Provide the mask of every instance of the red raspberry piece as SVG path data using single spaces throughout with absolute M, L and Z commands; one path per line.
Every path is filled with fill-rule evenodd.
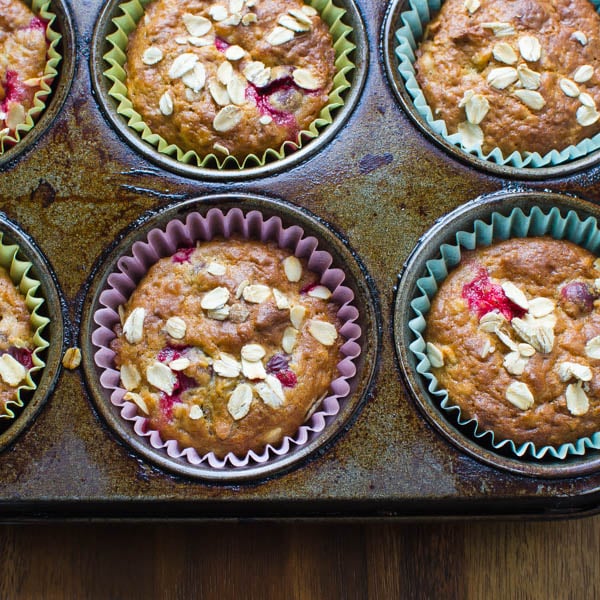
M 172 262 L 179 263 L 190 262 L 190 258 L 195 248 L 191 247 L 192 248 L 182 248 L 178 249 L 176 253 L 172 257 Z
M 300 289 L 300 294 L 307 294 L 315 288 L 317 287 L 318 283 L 319 282 L 311 282 Z
M 261 115 L 268 115 L 279 125 L 283 126 L 290 130 L 290 135 L 293 136 L 297 131 L 297 121 L 295 116 L 291 113 L 278 110 L 270 103 L 270 96 L 277 93 L 292 89 L 297 88 L 291 77 L 285 77 L 271 82 L 266 86 L 259 88 L 252 84 L 248 85 L 246 89 L 246 99 L 254 102 L 257 106 Z
M 175 401 L 175 396 L 170 396 L 162 392 L 160 396 L 159 406 L 161 411 L 168 420 L 172 419 L 173 405 Z
M 217 37 L 215 39 L 215 45 L 216 49 L 220 52 L 225 52 L 225 51 L 230 45 L 230 44 L 221 38 Z
M 158 352 L 157 357 L 158 361 L 165 363 L 168 363 L 181 357 L 182 355 L 182 349 L 176 348 L 172 346 L 167 346 Z
M 492 283 L 485 268 L 480 268 L 477 275 L 471 282 L 464 285 L 462 291 L 462 297 L 466 299 L 470 310 L 475 311 L 479 318 L 486 314 L 495 310 L 499 311 L 507 320 L 511 320 L 515 317 L 522 317 L 527 311 L 517 305 L 508 298 L 500 285 Z
M 172 419 L 173 405 L 176 403 L 181 402 L 181 395 L 187 390 L 197 386 L 196 381 L 192 378 L 187 376 L 181 372 L 176 372 L 177 381 L 174 387 L 174 392 L 171 396 L 163 392 L 160 395 L 160 401 L 159 406 L 161 411 L 168 420 Z
M 27 92 L 16 71 L 12 70 L 7 70 L 6 73 L 4 85 L 5 96 L 1 104 L 2 110 L 6 111 L 8 108 L 10 103 L 20 101 L 26 96 Z
M 37 30 L 44 32 L 46 31 L 47 23 L 46 21 L 37 16 L 34 16 L 31 20 L 28 26 L 28 29 Z
M 293 388 L 297 383 L 297 376 L 293 371 L 289 370 L 279 371 L 275 375 L 280 382 L 285 387 Z
M 26 348 L 9 347 L 8 352 L 10 355 L 27 369 L 31 369 L 33 366 L 32 351 Z

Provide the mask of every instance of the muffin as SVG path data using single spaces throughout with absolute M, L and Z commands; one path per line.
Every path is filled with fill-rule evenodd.
M 27 376 L 33 365 L 33 352 L 36 346 L 34 339 L 34 333 L 31 323 L 31 316 L 26 304 L 25 297 L 18 291 L 5 268 L 0 267 L 0 414 L 0 418 L 10 418 L 14 416 L 9 406 L 20 404 L 19 393 L 19 388 L 26 383 Z
M 498 2 L 481 2 L 477 0 L 447 0 L 436 17 L 428 24 L 416 54 L 416 78 L 435 119 L 443 120 L 449 135 L 458 134 L 465 150 L 479 149 L 485 156 L 498 147 L 505 158 L 515 152 L 523 154 L 538 153 L 543 156 L 555 149 L 562 150 L 594 136 L 600 131 L 600 122 L 597 107 L 600 102 L 600 77 L 596 58 L 600 50 L 600 18 L 589 0 L 566 1 L 522 0 Z
M 199 478 L 244 480 L 294 464 L 331 441 L 341 431 L 364 397 L 358 393 L 363 364 L 357 361 L 364 348 L 371 369 L 376 344 L 366 347 L 357 303 L 366 304 L 366 314 L 370 320 L 374 308 L 361 296 L 355 298 L 355 286 L 361 295 L 350 253 L 333 254 L 325 248 L 337 242 L 327 226 L 302 211 L 250 195 L 234 201 L 226 195 L 218 199 L 228 208 L 202 207 L 202 198 L 175 205 L 132 229 L 110 261 L 100 270 L 89 323 L 93 352 L 82 361 L 89 377 L 100 385 L 91 387 L 99 410 L 119 436 L 142 456 L 167 469 Z M 168 295 L 180 313 L 134 311 L 143 296 L 137 291 L 154 270 L 188 274 Z M 172 403 L 172 415 L 191 428 L 174 434 L 198 444 L 212 443 L 206 450 L 187 445 L 155 427 L 166 419 L 159 412 L 152 423 L 150 405 L 157 402 L 169 412 L 169 397 L 182 392 Z M 143 317 L 142 338 L 156 329 L 151 348 L 145 354 L 127 350 L 129 330 L 138 329 Z M 172 390 L 156 388 L 146 375 L 149 364 L 152 381 L 162 362 L 178 379 Z M 123 351 L 135 362 L 141 384 L 123 363 Z M 246 435 L 244 419 L 263 427 Z M 150 292 L 149 305 L 159 305 L 158 295 Z M 208 395 L 205 406 L 198 390 L 203 385 Z M 228 429 L 232 434 L 240 428 L 240 440 L 225 436 Z M 186 306 L 192 316 L 190 324 L 181 315 Z M 294 224 L 286 224 L 274 211 L 283 213 Z M 239 384 L 248 384 L 237 392 L 230 406 L 231 396 Z M 164 332 L 157 329 L 156 320 L 164 320 Z M 190 290 L 189 298 L 182 298 L 181 290 Z M 250 399 L 247 416 L 234 419 L 245 411 Z M 246 254 L 259 262 L 245 261 Z M 214 421 L 219 427 L 206 428 Z
M 194 152 L 201 157 L 213 154 L 221 158 L 234 157 L 241 164 L 248 155 L 262 156 L 268 149 L 279 149 L 287 140 L 298 144 L 300 132 L 308 129 L 328 103 L 336 70 L 332 36 L 316 10 L 300 0 L 232 0 L 219 4 L 206 0 L 154 0 L 145 9 L 144 16 L 129 37 L 125 61 L 127 95 L 136 111 L 153 134 L 158 134 L 170 145 L 176 145 L 183 153 Z
M 339 305 L 331 299 L 332 292 L 319 282 L 319 276 L 308 268 L 307 262 L 272 243 L 232 237 L 201 242 L 160 259 L 149 269 L 120 311 L 122 321 L 115 326 L 115 337 L 111 344 L 122 387 L 127 391 L 123 399 L 136 403 L 139 414 L 146 416 L 148 428 L 158 431 L 163 440 L 176 440 L 182 448 L 193 448 L 201 455 L 212 453 L 221 459 L 230 453 L 241 458 L 251 451 L 261 453 L 267 445 L 279 445 L 285 437 L 293 435 L 327 394 L 331 383 L 337 376 L 342 338 L 340 334 Z
M 510 239 L 471 251 L 463 251 L 459 265 L 444 279 L 432 300 L 426 319 L 425 340 L 431 371 L 441 387 L 447 391 L 449 403 L 460 408 L 462 420 L 474 420 L 481 430 L 493 432 L 495 441 L 510 440 L 518 445 L 532 442 L 537 448 L 567 444 L 592 435 L 600 429 L 600 263 L 593 253 L 567 240 L 557 240 L 547 237 Z
M 31 276 L 32 263 L 21 258 L 19 247 L 15 244 L 8 244 L 4 232 L 0 232 L 0 418 L 8 422 L 16 417 L 15 408 L 22 408 L 28 398 L 28 392 L 32 392 L 36 389 L 35 374 L 45 366 L 42 353 L 49 345 L 45 335 L 45 330 L 50 321 L 41 311 L 45 301 L 39 293 L 40 281 Z M 4 227 L 11 225 L 4 223 Z
M 46 35 L 47 21 L 39 15 L 35 14 L 26 4 L 19 0 L 0 0 L 0 140 L 8 142 L 17 135 L 17 127 L 26 127 L 28 115 L 41 110 L 41 100 L 48 93 L 51 80 L 47 70 L 49 48 L 50 44 Z M 40 104 L 36 108 L 36 99 Z

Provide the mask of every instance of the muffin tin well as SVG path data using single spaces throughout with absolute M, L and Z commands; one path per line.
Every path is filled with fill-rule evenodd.
M 416 324 L 421 311 L 416 309 L 415 299 L 424 297 L 422 278 L 426 275 L 428 262 L 440 258 L 440 248 L 457 248 L 456 236 L 457 232 L 473 232 L 476 222 L 491 224 L 492 215 L 509 216 L 519 208 L 525 216 L 519 220 L 514 219 L 509 238 L 531 235 L 547 235 L 560 239 L 568 239 L 591 243 L 593 237 L 590 217 L 595 225 L 598 211 L 596 206 L 580 199 L 560 194 L 530 192 L 504 193 L 500 192 L 479 198 L 458 208 L 442 218 L 422 237 L 401 274 L 395 305 L 394 328 L 396 351 L 403 373 L 420 409 L 436 428 L 462 450 L 492 465 L 518 473 L 548 477 L 574 476 L 595 471 L 600 465 L 600 451 L 591 445 L 575 444 L 570 452 L 546 452 L 542 455 L 539 447 L 534 457 L 530 452 L 518 452 L 512 444 L 498 444 L 491 441 L 490 435 L 457 417 L 456 412 L 441 406 L 442 391 L 432 391 L 431 378 L 423 374 L 428 371 L 419 363 L 415 340 L 423 340 L 421 326 Z M 552 208 L 560 211 L 561 219 L 545 217 Z M 529 216 L 534 207 L 540 211 L 538 219 Z M 566 219 L 570 211 L 579 218 L 576 228 L 574 218 Z M 493 239 L 505 239 L 506 230 L 501 238 L 497 232 Z M 455 254 L 448 249 L 445 253 L 449 257 Z M 418 302 L 424 306 L 429 302 Z M 452 407 L 451 398 L 447 404 Z
M 490 158 L 486 159 L 464 150 L 459 146 L 454 144 L 444 135 L 435 130 L 424 115 L 425 111 L 419 109 L 415 100 L 418 95 L 418 85 L 414 79 L 409 82 L 401 73 L 401 54 L 414 60 L 413 47 L 409 50 L 406 41 L 403 47 L 405 51 L 401 51 L 399 31 L 405 25 L 417 43 L 430 16 L 436 12 L 441 4 L 438 0 L 418 0 L 414 2 L 407 0 L 393 0 L 389 6 L 382 32 L 382 50 L 386 73 L 392 90 L 396 98 L 418 129 L 453 158 L 471 166 L 502 177 L 531 180 L 543 180 L 565 176 L 591 167 L 600 161 L 600 150 L 585 151 L 578 150 L 574 158 L 563 160 L 557 164 L 537 167 L 531 166 L 514 166 L 510 163 L 502 164 Z
M 144 156 L 160 166 L 181 175 L 206 180 L 236 180 L 269 175 L 275 172 L 288 169 L 300 163 L 336 137 L 337 133 L 344 125 L 359 100 L 367 76 L 368 48 L 365 28 L 359 11 L 353 0 L 335 0 L 334 5 L 346 11 L 341 21 L 352 29 L 347 38 L 356 48 L 350 53 L 350 60 L 356 66 L 348 72 L 350 87 L 342 92 L 343 106 L 333 110 L 333 120 L 331 124 L 319 129 L 319 135 L 315 138 L 304 142 L 302 146 L 293 152 L 287 153 L 282 159 L 267 159 L 264 165 L 220 169 L 215 166 L 196 166 L 193 162 L 187 163 L 158 150 L 158 147 L 142 140 L 141 132 L 129 126 L 127 118 L 117 112 L 118 102 L 110 93 L 112 82 L 105 74 L 110 66 L 104 57 L 113 47 L 106 38 L 115 32 L 115 18 L 122 17 L 121 0 L 112 0 L 107 2 L 97 22 L 94 33 L 90 63 L 92 74 L 92 82 L 100 105 L 111 124 L 128 143 Z
M 41 283 L 34 295 L 44 301 L 35 312 L 44 319 L 48 319 L 48 323 L 41 328 L 40 334 L 48 347 L 38 353 L 45 365 L 31 376 L 36 389 L 30 390 L 22 390 L 21 397 L 25 406 L 12 408 L 15 414 L 14 419 L 0 419 L 0 451 L 9 447 L 26 428 L 30 426 L 54 389 L 60 372 L 65 335 L 62 298 L 52 269 L 35 243 L 23 230 L 4 215 L 0 213 L 0 231 L 2 235 L 2 245 L 19 247 L 15 255 L 16 262 L 30 263 L 31 267 L 25 272 L 28 277 Z
M 252 195 L 230 195 L 204 197 L 177 204 L 158 212 L 143 223 L 139 222 L 112 251 L 99 268 L 90 290 L 90 299 L 86 302 L 81 339 L 88 384 L 98 408 L 113 430 L 133 448 L 149 460 L 167 469 L 192 477 L 223 482 L 257 479 L 290 468 L 315 452 L 324 448 L 343 431 L 354 418 L 368 397 L 378 361 L 379 333 L 378 315 L 373 291 L 369 286 L 364 267 L 353 253 L 333 231 L 305 211 L 286 203 Z M 140 257 L 150 254 L 149 245 L 145 251 L 138 243 L 153 239 L 152 247 L 163 249 L 165 241 L 153 234 L 170 229 L 174 233 L 174 220 L 181 224 L 192 211 L 206 219 L 205 224 L 216 223 L 216 215 L 209 212 L 212 207 L 226 213 L 235 208 L 242 210 L 250 240 L 255 238 L 273 240 L 274 224 L 266 225 L 269 218 L 276 217 L 282 220 L 284 228 L 295 226 L 303 229 L 302 240 L 317 239 L 317 252 L 329 252 L 334 260 L 330 268 L 344 270 L 345 278 L 341 285 L 350 289 L 354 297 L 351 303 L 358 311 L 358 318 L 355 324 L 359 325 L 358 336 L 348 338 L 360 347 L 359 354 L 353 359 L 355 375 L 347 375 L 351 393 L 339 398 L 339 411 L 328 410 L 316 420 L 326 420 L 325 429 L 306 430 L 307 441 L 289 443 L 290 449 L 284 452 L 278 445 L 266 460 L 226 461 L 223 465 L 212 459 L 196 463 L 179 450 L 167 447 L 157 447 L 150 436 L 141 436 L 133 431 L 132 419 L 125 419 L 123 410 L 111 400 L 108 369 L 103 368 L 104 358 L 99 355 L 106 350 L 100 343 L 100 326 L 106 320 L 97 313 L 107 304 L 101 298 L 113 273 L 124 272 L 134 277 L 132 269 L 124 264 L 117 268 L 120 257 L 135 255 Z M 258 228 L 260 215 L 262 226 L 262 235 Z M 229 234 L 243 232 L 236 229 Z M 254 211 L 253 219 L 247 217 Z M 217 227 L 215 235 L 220 235 Z
M 164 160 L 127 132 L 127 124 L 117 116 L 103 81 L 105 41 L 118 1 L 90 0 L 84 3 L 51 0 L 59 16 L 64 14 L 76 35 L 62 34 L 74 60 L 65 51 L 58 85 L 72 78 L 72 84 L 58 87 L 48 110 L 27 137 L 27 151 L 1 159 L 0 206 L 16 235 L 27 230 L 20 247 L 42 281 L 50 324 L 50 344 L 35 394 L 10 431 L 15 434 L 0 453 L 0 519 L 29 520 L 33 518 L 230 519 L 253 518 L 432 518 L 525 515 L 543 518 L 597 512 L 600 507 L 600 465 L 592 453 L 560 465 L 545 461 L 541 469 L 476 444 L 468 434 L 439 416 L 415 371 L 410 352 L 409 308 L 427 251 L 450 237 L 445 215 L 453 213 L 452 227 L 460 226 L 489 209 L 538 202 L 544 206 L 573 207 L 580 215 L 600 215 L 600 167 L 592 160 L 551 173 L 486 169 L 467 158 L 453 156 L 422 134 L 398 100 L 382 41 L 389 42 L 398 3 L 335 0 L 346 9 L 356 45 L 352 85 L 331 126 L 297 153 L 259 168 L 240 171 L 190 168 Z M 297 223 L 320 242 L 347 277 L 360 314 L 361 353 L 349 398 L 317 438 L 278 459 L 231 472 L 186 464 L 131 435 L 131 425 L 120 417 L 101 381 L 92 340 L 99 297 L 119 258 L 152 230 L 192 213 L 232 207 L 280 217 L 285 225 Z M 75 345 L 82 349 L 82 366 L 69 371 L 60 366 L 65 347 Z

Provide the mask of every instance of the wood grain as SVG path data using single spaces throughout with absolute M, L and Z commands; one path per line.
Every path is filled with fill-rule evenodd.
M 558 522 L 464 522 L 445 524 L 284 524 L 262 523 L 240 524 L 80 524 L 0 526 L 0 554 L 4 562 L 0 574 L 0 599 L 146 599 L 150 598 L 253 599 L 341 599 L 512 598 L 592 599 L 600 597 L 600 517 Z

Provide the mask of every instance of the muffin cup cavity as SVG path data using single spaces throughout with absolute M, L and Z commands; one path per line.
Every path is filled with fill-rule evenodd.
M 33 264 L 18 257 L 19 247 L 15 244 L 8 244 L 4 242 L 4 235 L 0 231 L 0 265 L 6 269 L 13 283 L 25 298 L 25 302 L 30 314 L 30 321 L 34 335 L 33 339 L 35 347 L 32 354 L 33 366 L 28 370 L 25 381 L 17 390 L 17 400 L 6 403 L 21 409 L 25 404 L 23 396 L 26 392 L 30 392 L 36 389 L 36 384 L 34 380 L 35 373 L 45 368 L 45 363 L 41 356 L 45 349 L 50 345 L 44 336 L 44 330 L 51 320 L 39 313 L 44 300 L 38 293 L 41 283 L 28 274 Z M 0 419 L 15 419 L 15 412 L 7 406 L 6 413 L 0 414 Z
M 352 74 L 356 67 L 350 56 L 357 47 L 351 39 L 353 28 L 344 22 L 347 11 L 338 7 L 330 0 L 309 0 L 307 3 L 318 11 L 323 21 L 329 26 L 335 52 L 335 65 L 336 71 L 328 102 L 321 110 L 319 115 L 308 128 L 299 132 L 296 141 L 286 141 L 278 148 L 269 148 L 262 155 L 250 154 L 241 162 L 234 156 L 221 157 L 213 153 L 203 156 L 194 151 L 186 151 L 174 144 L 170 144 L 161 136 L 152 132 L 141 116 L 133 107 L 127 93 L 125 63 L 129 35 L 134 31 L 143 15 L 145 8 L 153 0 L 132 0 L 118 5 L 121 14 L 111 20 L 116 30 L 105 37 L 110 49 L 103 55 L 104 63 L 111 66 L 102 73 L 111 83 L 107 93 L 116 103 L 116 113 L 126 120 L 128 127 L 137 132 L 142 140 L 154 148 L 159 154 L 186 165 L 210 169 L 223 169 L 238 170 L 264 166 L 269 163 L 280 160 L 302 148 L 311 140 L 318 137 L 324 129 L 332 125 L 337 112 L 345 105 L 348 91 L 351 87 Z
M 212 208 L 203 215 L 198 212 L 190 212 L 183 221 L 177 219 L 169 221 L 165 227 L 151 229 L 143 239 L 133 243 L 128 253 L 117 260 L 115 270 L 107 277 L 105 289 L 100 293 L 98 301 L 99 308 L 93 313 L 94 328 L 91 338 L 94 351 L 94 362 L 98 370 L 100 384 L 110 395 L 110 402 L 124 420 L 130 423 L 135 436 L 146 440 L 150 446 L 171 458 L 184 460 L 187 464 L 214 470 L 229 470 L 267 464 L 275 458 L 285 456 L 294 448 L 301 447 L 318 438 L 337 416 L 341 407 L 352 392 L 351 381 L 357 373 L 357 363 L 362 351 L 358 341 L 363 334 L 358 321 L 359 313 L 354 304 L 354 292 L 345 285 L 346 276 L 343 271 L 332 266 L 333 258 L 329 252 L 322 250 L 316 238 L 306 234 L 302 227 L 294 225 L 285 228 L 280 217 L 274 216 L 267 218 L 257 210 L 245 212 L 238 208 L 232 208 L 225 212 L 219 208 Z M 331 382 L 328 394 L 314 413 L 292 437 L 286 437 L 279 446 L 268 445 L 261 454 L 250 450 L 245 456 L 236 456 L 230 453 L 221 460 L 211 452 L 201 456 L 194 448 L 181 448 L 177 441 L 162 439 L 158 431 L 149 429 L 147 419 L 139 415 L 135 404 L 123 400 L 125 391 L 120 385 L 120 375 L 114 364 L 114 353 L 109 346 L 115 335 L 113 329 L 119 320 L 118 307 L 125 302 L 152 265 L 161 258 L 174 254 L 178 248 L 192 246 L 198 241 L 208 241 L 216 237 L 228 238 L 232 235 L 273 242 L 307 261 L 310 270 L 320 275 L 320 282 L 333 292 L 332 298 L 339 306 L 338 316 L 342 323 L 339 333 L 346 339 L 341 348 L 342 358 L 338 364 L 338 377 Z
M 563 461 L 600 449 L 600 425 L 597 433 L 559 446 L 544 445 L 538 448 L 532 441 L 518 444 L 509 439 L 497 440 L 493 431 L 483 429 L 475 419 L 466 419 L 445 390 L 440 388 L 437 380 L 430 370 L 431 365 L 425 351 L 424 333 L 431 301 L 437 292 L 441 283 L 452 269 L 460 263 L 462 251 L 488 246 L 495 242 L 517 237 L 546 236 L 562 240 L 568 240 L 596 254 L 600 253 L 600 231 L 596 218 L 592 217 L 581 218 L 575 210 L 562 211 L 555 207 L 532 206 L 524 208 L 515 208 L 506 214 L 494 212 L 484 219 L 472 221 L 469 230 L 458 230 L 448 242 L 440 245 L 437 257 L 425 261 L 427 274 L 416 280 L 417 291 L 410 303 L 410 318 L 407 323 L 413 339 L 408 348 L 415 362 L 415 370 L 425 380 L 427 391 L 445 419 L 450 423 L 459 427 L 481 445 L 523 460 L 538 461 L 545 459 L 556 459 Z
M 58 74 L 58 66 L 62 58 L 59 52 L 59 46 L 63 35 L 55 30 L 56 13 L 52 12 L 51 0 L 25 0 L 25 2 L 36 16 L 47 22 L 46 31 L 46 37 L 48 45 L 47 54 L 47 60 L 43 76 L 40 81 L 40 89 L 35 93 L 33 106 L 27 111 L 25 122 L 16 126 L 15 131 L 4 135 L 0 135 L 0 157 L 7 150 L 20 142 L 23 136 L 33 128 L 38 118 L 46 108 L 47 99 L 52 93 L 52 85 Z
M 553 174 L 553 168 L 583 160 L 600 149 L 600 134 L 584 139 L 576 145 L 572 145 L 566 148 L 552 150 L 543 156 L 536 152 L 514 152 L 507 156 L 497 147 L 486 154 L 479 148 L 463 147 L 460 133 L 449 134 L 445 122 L 435 118 L 416 79 L 415 72 L 416 51 L 424 33 L 426 26 L 441 7 L 442 2 L 438 0 L 410 0 L 405 10 L 390 11 L 390 17 L 395 21 L 389 24 L 388 36 L 394 38 L 394 42 L 389 38 L 387 51 L 395 55 L 397 62 L 392 62 L 388 56 L 388 71 L 398 87 L 404 87 L 407 96 L 398 88 L 400 98 L 411 115 L 423 129 L 450 151 L 454 149 L 457 155 L 462 155 L 476 161 L 479 166 L 511 175 L 539 169 L 544 169 L 545 174 Z M 596 9 L 600 11 L 600 0 L 590 0 Z M 512 174 L 510 168 L 523 171 Z

